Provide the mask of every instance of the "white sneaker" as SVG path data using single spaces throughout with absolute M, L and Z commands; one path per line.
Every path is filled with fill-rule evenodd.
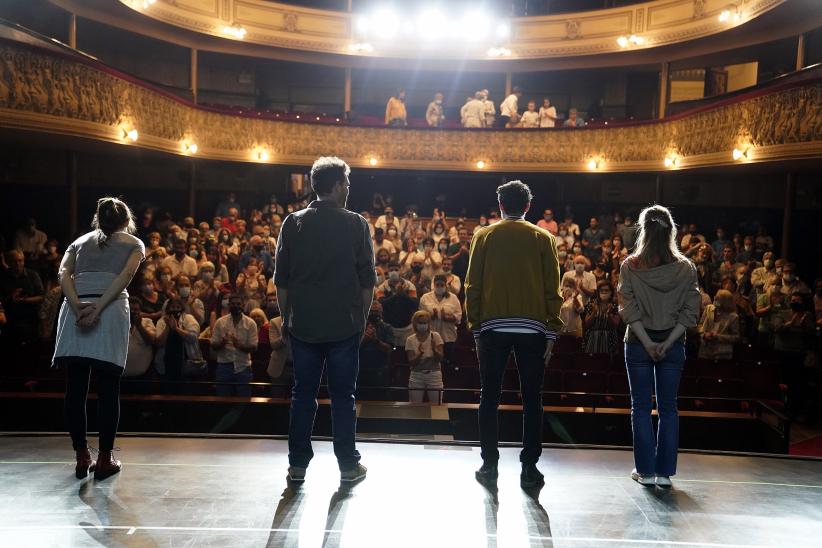
M 636 469 L 633 469 L 631 473 L 631 478 L 635 481 L 644 486 L 653 486 L 655 482 L 653 476 L 644 476 L 638 473 Z
M 667 476 L 657 476 L 656 479 L 656 485 L 663 488 L 668 488 L 672 487 L 672 483 L 669 477 Z

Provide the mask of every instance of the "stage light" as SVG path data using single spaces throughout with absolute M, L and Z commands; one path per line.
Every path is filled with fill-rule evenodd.
M 143 9 L 147 9 L 156 3 L 156 0 L 144 0 L 142 4 Z
M 397 34 L 398 20 L 397 15 L 387 9 L 382 9 L 375 14 L 373 18 L 373 24 L 374 30 L 379 37 L 385 39 L 393 38 Z
M 298 115 L 300 114 L 296 115 L 296 119 L 300 119 L 300 115 Z
M 624 48 L 628 46 L 629 44 L 628 38 L 624 36 L 621 36 L 617 38 L 617 42 L 620 47 Z
M 637 36 L 635 35 L 631 35 L 628 39 L 632 44 L 637 45 L 642 45 L 646 42 L 644 37 Z
M 448 22 L 442 13 L 438 10 L 434 8 L 430 8 L 421 12 L 417 18 L 416 27 L 418 33 L 423 40 L 437 40 L 445 37 L 449 30 Z
M 362 33 L 366 33 L 369 31 L 371 23 L 369 17 L 362 16 L 357 19 L 356 26 L 356 30 Z
M 748 159 L 748 155 L 749 149 L 747 148 L 743 150 L 742 150 L 738 148 L 734 148 L 732 152 L 732 156 L 734 160 L 737 160 Z
M 320 117 L 318 117 L 320 116 L 316 117 L 316 121 L 320 121 Z
M 476 167 L 479 169 L 483 169 L 487 166 L 486 165 L 485 161 L 481 160 L 476 162 Z
M 133 142 L 137 141 L 139 136 L 139 132 L 135 129 L 127 130 L 124 128 L 122 129 L 123 133 L 123 138 L 125 139 L 129 139 Z
M 375 166 L 379 163 L 378 162 L 377 158 L 373 157 L 371 157 L 368 162 L 371 167 Z
M 674 168 L 678 167 L 679 161 L 678 157 L 674 156 L 669 156 L 664 159 L 664 164 L 666 168 Z
M 600 161 L 596 159 L 591 159 L 587 164 L 588 169 L 591 170 L 596 170 L 598 169 L 600 165 Z
M 340 122 L 340 118 L 336 118 L 335 120 L 336 122 Z
M 463 16 L 460 22 L 461 32 L 462 37 L 470 41 L 474 41 L 481 40 L 487 37 L 490 29 L 490 20 L 482 14 L 477 12 L 472 12 Z
M 183 146 L 184 152 L 191 154 L 196 154 L 198 151 L 198 145 L 195 143 L 184 143 Z

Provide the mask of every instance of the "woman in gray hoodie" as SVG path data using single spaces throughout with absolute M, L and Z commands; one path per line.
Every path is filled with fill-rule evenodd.
M 699 318 L 700 298 L 696 267 L 678 249 L 676 243 L 677 231 L 669 209 L 655 204 L 643 210 L 639 217 L 638 236 L 635 250 L 621 265 L 618 290 L 620 315 L 627 326 L 625 337 L 625 355 L 632 400 L 632 420 L 635 468 L 630 476 L 642 485 L 671 486 L 670 478 L 676 471 L 679 430 L 677 393 L 685 358 L 685 329 L 696 327 Z M 659 419 L 658 430 L 655 440 L 651 418 L 652 396 L 654 385 Z

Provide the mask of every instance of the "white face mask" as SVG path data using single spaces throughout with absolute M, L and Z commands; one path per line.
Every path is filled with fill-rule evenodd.
M 188 298 L 191 294 L 191 288 L 189 287 L 182 287 L 180 288 L 179 289 L 179 293 L 180 297 L 184 298 Z
M 585 265 L 581 264 L 575 264 L 575 271 L 578 273 L 583 273 L 585 269 Z
M 212 281 L 214 277 L 214 273 L 212 272 L 203 272 L 202 275 L 202 280 L 207 283 Z
M 764 261 L 764 265 L 766 269 L 770 269 L 773 265 L 773 261 L 769 259 L 768 259 Z
M 421 334 L 427 333 L 428 331 L 428 324 L 417 324 L 416 327 L 416 331 Z
M 436 296 L 441 297 L 445 295 L 447 290 L 445 289 L 447 288 L 435 288 L 435 292 Z

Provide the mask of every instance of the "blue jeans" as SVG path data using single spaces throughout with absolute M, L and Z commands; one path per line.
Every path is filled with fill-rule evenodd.
M 253 375 L 251 367 L 247 367 L 238 373 L 235 373 L 233 363 L 218 363 L 217 366 L 215 376 L 218 383 L 216 389 L 217 396 L 226 396 L 235 395 L 245 397 L 251 397 L 251 387 L 247 384 L 253 381 Z M 221 383 L 246 383 L 243 385 L 220 384 Z
M 668 351 L 665 357 L 659 362 L 653 362 L 641 343 L 625 343 L 625 357 L 629 380 L 632 401 L 631 406 L 635 467 L 638 473 L 645 476 L 673 476 L 676 472 L 677 456 L 679 436 L 679 421 L 677 405 L 677 393 L 685 359 L 685 343 L 677 342 Z M 658 418 L 658 431 L 655 438 L 651 414 L 654 385 L 655 389 Z
M 317 407 L 317 395 L 324 366 L 327 367 L 328 390 L 331 400 L 333 446 L 340 470 L 344 471 L 356 467 L 361 457 L 355 446 L 356 417 L 355 394 L 359 363 L 359 353 L 360 333 L 344 340 L 326 343 L 309 343 L 290 337 L 294 368 L 294 383 L 291 402 L 289 426 L 289 462 L 291 466 L 306 468 L 313 457 L 311 438 Z

